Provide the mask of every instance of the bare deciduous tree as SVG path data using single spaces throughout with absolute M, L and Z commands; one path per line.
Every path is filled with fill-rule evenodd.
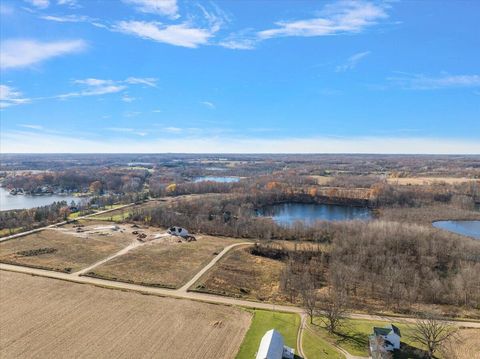
M 427 349 L 427 354 L 429 358 L 432 358 L 434 353 L 440 350 L 450 339 L 454 339 L 457 331 L 449 322 L 435 318 L 434 316 L 429 315 L 418 319 L 413 327 L 410 335 L 411 339 L 424 345 Z
M 331 288 L 327 294 L 322 296 L 319 299 L 317 307 L 319 311 L 320 319 L 326 327 L 329 332 L 334 333 L 343 326 L 345 321 L 348 310 L 347 299 L 346 295 L 342 292 L 339 292 Z

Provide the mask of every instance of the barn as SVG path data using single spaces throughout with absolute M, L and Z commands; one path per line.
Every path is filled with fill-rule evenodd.
M 284 340 L 282 335 L 277 331 L 275 329 L 271 329 L 265 333 L 261 340 L 259 348 L 257 352 L 256 359 L 294 359 L 294 350 L 284 345 Z

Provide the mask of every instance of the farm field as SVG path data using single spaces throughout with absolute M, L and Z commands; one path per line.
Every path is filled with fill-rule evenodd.
M 0 317 L 0 358 L 63 358 L 68 357 L 97 358 L 101 357 L 132 358 L 138 357 L 147 358 L 234 358 L 251 321 L 251 313 L 230 307 L 176 299 L 164 298 L 77 284 L 51 279 L 10 272 L 0 271 L 0 309 L 2 313 Z
M 286 298 L 279 293 L 280 275 L 284 266 L 283 262 L 260 256 L 255 256 L 251 254 L 249 248 L 240 248 L 231 250 L 208 272 L 192 287 L 192 290 L 240 298 L 270 302 L 285 302 Z
M 402 178 L 388 178 L 387 182 L 391 184 L 402 185 L 429 185 L 437 183 L 444 183 L 453 185 L 462 183 L 466 183 L 476 181 L 479 179 L 468 178 L 462 177 L 463 178 L 451 177 L 404 177 Z
M 284 313 L 262 310 L 253 310 L 253 317 L 251 325 L 240 347 L 236 359 L 249 359 L 254 358 L 263 335 L 269 330 L 273 328 L 280 332 L 284 338 L 284 344 L 296 350 L 296 343 L 297 335 L 300 323 L 300 319 L 299 315 L 290 313 Z
M 179 242 L 177 237 L 168 236 L 142 246 L 95 268 L 85 275 L 101 278 L 121 281 L 138 284 L 162 287 L 177 288 L 184 284 L 217 255 L 224 247 L 241 241 L 235 239 L 200 235 L 194 242 Z
M 65 272 L 74 272 L 90 265 L 120 250 L 135 240 L 135 236 L 128 235 L 123 228 L 115 229 L 104 222 L 86 221 L 80 221 L 81 233 L 71 224 L 57 228 L 46 229 L 42 231 L 0 243 L 0 262 L 29 266 Z

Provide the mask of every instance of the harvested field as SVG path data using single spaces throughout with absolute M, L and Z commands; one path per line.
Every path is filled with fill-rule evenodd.
M 387 178 L 388 183 L 392 184 L 403 185 L 424 185 L 439 184 L 443 183 L 452 185 L 469 182 L 479 181 L 475 179 L 462 177 L 463 178 L 451 177 L 407 177 L 403 178 Z
M 102 357 L 123 358 L 234 358 L 250 324 L 251 316 L 248 312 L 230 307 L 169 298 L 164 298 L 114 290 L 9 272 L 0 271 L 0 354 L 0 358 L 98 358 Z
M 251 255 L 249 248 L 240 248 L 232 250 L 228 253 L 208 272 L 193 286 L 193 290 L 241 298 L 271 302 L 285 302 L 286 298 L 279 292 L 279 285 L 281 272 L 285 264 L 280 261 L 258 256 Z
M 0 262 L 29 266 L 66 272 L 74 272 L 90 265 L 120 250 L 136 239 L 134 235 L 129 235 L 120 227 L 116 228 L 103 222 L 89 222 L 83 227 L 75 227 L 71 224 L 57 228 L 47 229 L 39 232 L 0 243 Z
M 179 237 L 167 236 L 146 244 L 93 269 L 87 275 L 106 279 L 117 280 L 131 283 L 170 288 L 179 288 L 191 278 L 202 268 L 207 264 L 225 247 L 240 241 L 234 239 L 209 236 L 198 236 L 196 241 L 190 242 L 180 241 Z
M 447 345 L 446 352 L 444 356 L 446 358 L 450 357 L 458 359 L 480 359 L 480 329 L 460 329 L 458 333 L 458 342 L 456 341 L 452 342 Z

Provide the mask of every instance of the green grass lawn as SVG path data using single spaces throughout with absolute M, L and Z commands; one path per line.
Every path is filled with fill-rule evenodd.
M 238 353 L 235 359 L 251 359 L 255 358 L 256 353 L 263 335 L 270 329 L 275 329 L 281 333 L 284 338 L 285 344 L 286 345 L 296 350 L 296 343 L 298 330 L 300 323 L 300 316 L 296 314 L 288 313 L 275 312 L 263 310 L 252 310 L 253 316 L 251 325 L 242 343 Z
M 302 344 L 304 353 L 308 359 L 345 359 L 344 355 L 336 350 L 333 346 L 319 335 L 315 334 L 310 330 L 308 329 L 303 332 L 303 342 Z
M 315 324 L 310 326 L 315 332 L 330 343 L 334 343 L 347 351 L 351 354 L 357 356 L 368 356 L 368 337 L 372 332 L 373 326 L 382 327 L 393 322 L 382 321 L 375 321 L 352 319 L 345 320 L 345 326 L 341 329 L 340 329 L 338 334 L 331 334 L 325 329 L 317 317 L 314 321 Z M 396 354 L 395 358 L 419 358 L 422 356 L 416 356 L 412 350 L 419 346 L 409 339 L 410 328 L 407 324 L 392 323 L 400 328 L 402 336 L 401 340 L 404 350 Z

